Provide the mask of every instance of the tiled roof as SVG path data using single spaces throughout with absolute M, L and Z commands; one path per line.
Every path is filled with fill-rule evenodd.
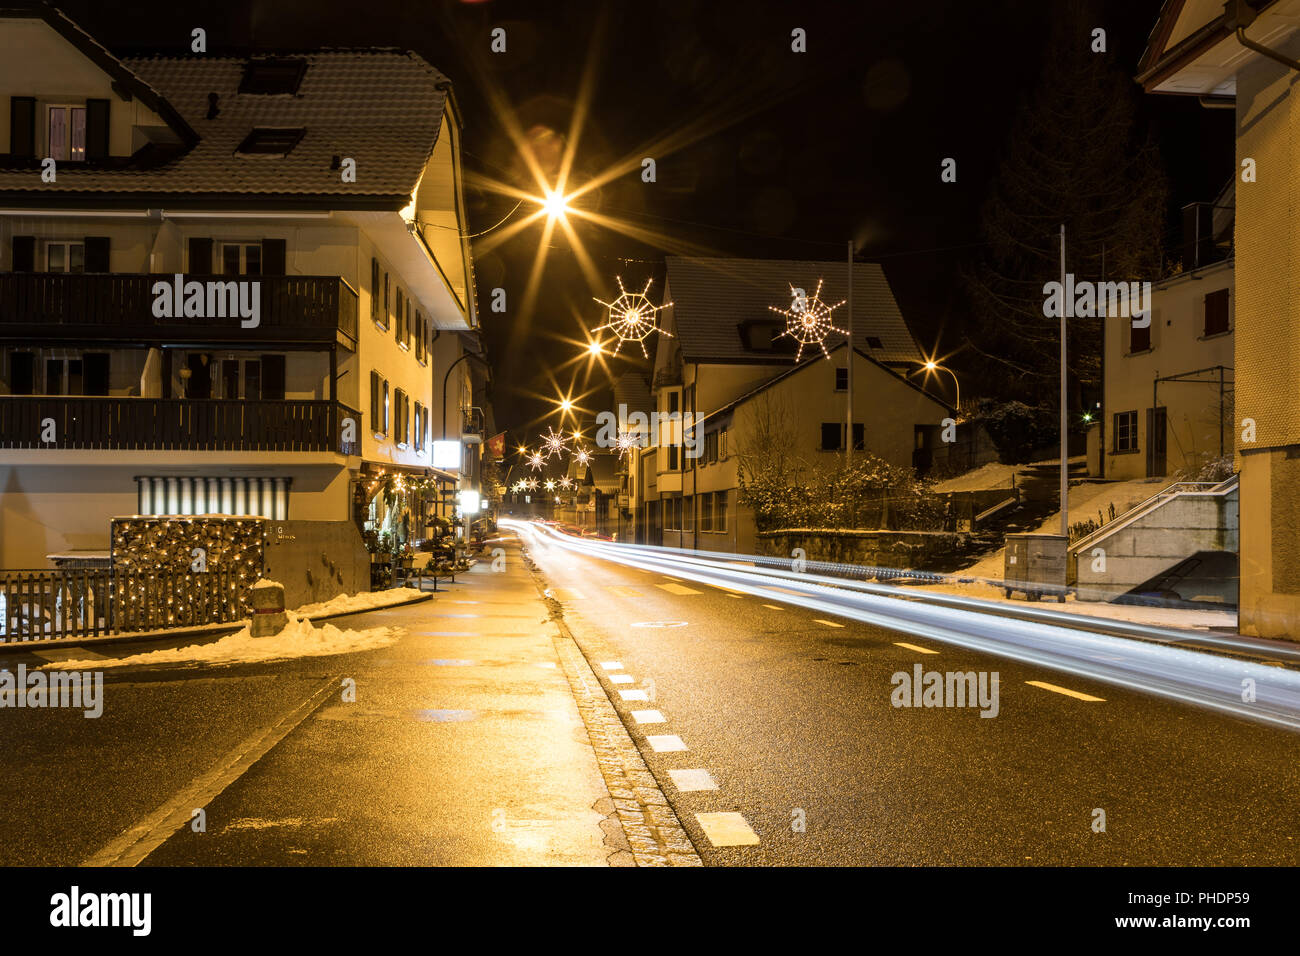
M 641 373 L 634 371 L 627 371 L 614 382 L 614 402 L 616 407 L 620 404 L 626 405 L 629 411 L 638 411 L 651 412 L 654 408 L 654 401 L 647 381 Z
M 198 144 L 160 167 L 147 169 L 109 169 L 60 164 L 57 183 L 46 184 L 30 171 L 0 170 L 0 191 L 180 194 L 365 197 L 410 196 L 435 145 L 446 100 L 446 78 L 414 53 L 388 50 L 329 50 L 297 55 L 308 64 L 297 93 L 270 95 L 237 93 L 247 59 L 216 57 L 151 57 L 123 59 L 123 65 L 165 99 L 199 136 Z M 236 156 L 236 149 L 255 127 L 303 128 L 306 133 L 286 157 Z M 342 183 L 339 169 L 331 168 L 334 156 L 353 158 L 357 166 L 355 183 Z M 207 120 L 209 96 L 218 93 L 218 116 Z M 130 105 L 114 100 L 112 109 L 128 109 Z
M 791 303 L 790 285 L 802 288 L 811 296 L 822 278 L 821 300 L 831 306 L 847 298 L 848 265 L 843 262 L 667 257 L 667 288 L 672 300 L 676 331 L 685 361 L 773 361 L 773 353 L 748 350 L 737 326 L 749 320 L 785 321 L 769 309 L 769 305 L 788 310 Z M 853 273 L 853 308 L 857 347 L 880 362 L 907 362 L 923 358 L 903 318 L 881 266 L 874 263 L 855 263 Z M 832 312 L 835 326 L 846 327 L 848 305 Z M 843 338 L 833 334 L 827 341 L 828 347 Z M 880 347 L 872 347 L 871 338 L 878 339 Z

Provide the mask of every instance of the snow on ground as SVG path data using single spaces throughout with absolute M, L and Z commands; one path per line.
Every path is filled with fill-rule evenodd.
M 393 644 L 406 632 L 399 627 L 380 627 L 361 630 L 344 630 L 327 623 L 318 628 L 313 626 L 310 619 L 288 611 L 289 625 L 276 636 L 253 638 L 248 627 L 213 642 L 144 652 L 120 658 L 98 658 L 80 661 L 72 660 L 53 663 L 49 667 L 65 670 L 97 670 L 120 666 L 192 664 L 199 665 L 248 663 L 359 652 L 377 649 Z
M 382 608 L 414 599 L 425 593 L 415 588 L 404 587 L 375 592 L 364 592 L 353 595 L 340 595 L 328 601 L 302 606 L 296 610 L 297 615 L 316 617 Z
M 972 470 L 937 483 L 933 491 L 940 493 L 1011 489 L 1013 476 L 1020 466 L 992 462 Z

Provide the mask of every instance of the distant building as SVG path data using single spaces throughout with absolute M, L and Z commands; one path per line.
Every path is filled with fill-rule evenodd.
M 812 298 L 820 280 L 822 301 L 831 306 L 848 298 L 846 263 L 668 257 L 665 301 L 673 303 L 660 314 L 666 334 L 658 337 L 651 390 L 653 409 L 662 416 L 690 414 L 696 424 L 686 443 L 698 447 L 698 457 L 673 443 L 681 438 L 661 429 L 659 445 L 637 453 L 630 511 L 636 515 L 638 541 L 705 550 L 753 552 L 756 532 L 752 513 L 739 502 L 738 458 L 762 422 L 778 418 L 800 454 L 810 459 L 844 453 L 849 353 L 843 335 L 831 332 L 825 340 L 829 361 L 818 344 L 806 346 L 796 362 L 797 342 L 782 334 L 787 321 L 768 307 L 791 308 L 793 286 Z M 900 466 L 912 466 L 916 447 L 953 410 L 903 375 L 924 360 L 900 312 L 880 265 L 859 262 L 853 268 L 854 379 L 853 446 Z M 832 324 L 843 329 L 848 321 L 848 305 L 832 311 Z

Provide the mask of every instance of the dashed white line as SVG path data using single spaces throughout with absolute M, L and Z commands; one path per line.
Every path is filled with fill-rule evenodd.
M 666 723 L 666 719 L 659 710 L 635 710 L 631 712 L 633 717 L 640 724 Z
M 845 625 L 835 622 L 822 619 L 814 619 L 815 622 L 833 628 L 841 628 Z
M 894 642 L 896 646 L 918 653 L 927 654 L 938 654 L 939 652 L 934 650 L 903 642 Z
M 613 661 L 608 662 L 602 662 L 601 666 L 605 671 L 622 670 L 623 668 L 622 662 Z
M 625 701 L 649 701 L 648 692 L 644 690 L 620 690 L 621 698 Z
M 610 676 L 611 683 L 620 684 L 634 683 L 634 679 L 632 675 L 621 673 L 615 673 Z
M 688 751 L 687 747 L 680 737 L 676 735 L 648 735 L 646 739 L 654 752 L 675 752 Z
M 753 845 L 759 845 L 759 838 L 740 813 L 733 812 L 695 813 L 697 820 L 713 846 L 718 847 Z
M 676 789 L 682 792 L 693 792 L 719 789 L 718 786 L 706 769 L 682 769 L 668 771 Z
M 1027 681 L 1026 684 L 1088 702 L 1104 702 L 1105 699 L 1080 692 L 1049 683 L 1040 681 Z

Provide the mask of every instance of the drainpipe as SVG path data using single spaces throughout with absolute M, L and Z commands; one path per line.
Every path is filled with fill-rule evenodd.
M 1246 0 L 1229 0 L 1225 5 L 1225 23 L 1229 29 L 1235 29 L 1236 38 L 1245 47 L 1277 62 L 1293 71 L 1300 72 L 1300 62 L 1268 48 L 1248 38 L 1245 34 L 1245 28 L 1254 23 L 1258 16 L 1258 11 Z

